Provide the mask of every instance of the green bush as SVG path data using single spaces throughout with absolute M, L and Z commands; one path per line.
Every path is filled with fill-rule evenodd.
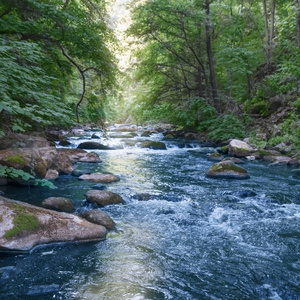
M 212 140 L 221 141 L 225 141 L 229 139 L 236 138 L 241 139 L 245 137 L 246 135 L 245 128 L 243 124 L 235 115 L 231 114 L 227 114 L 222 117 L 214 120 L 213 125 L 210 126 L 209 131 L 210 131 L 209 136 Z

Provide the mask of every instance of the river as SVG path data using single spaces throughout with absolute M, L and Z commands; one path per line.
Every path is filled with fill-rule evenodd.
M 126 146 L 120 150 L 96 151 L 102 160 L 100 164 L 79 163 L 75 168 L 96 172 L 109 172 L 120 176 L 120 182 L 105 185 L 109 190 L 122 196 L 126 204 L 107 206 L 101 209 L 112 217 L 117 226 L 117 231 L 110 232 L 105 242 L 79 244 L 75 243 L 62 243 L 36 247 L 30 253 L 11 255 L 0 254 L 0 299 L 109 299 L 116 300 L 173 299 L 177 300 L 202 299 L 300 299 L 300 180 L 291 176 L 291 169 L 287 167 L 273 166 L 258 161 L 246 162 L 244 166 L 252 178 L 245 180 L 218 180 L 205 178 L 205 174 L 212 164 L 205 155 L 190 151 L 191 147 L 198 148 L 198 144 L 190 144 L 183 148 L 167 141 L 167 150 L 152 150 Z M 6 197 L 39 205 L 48 196 L 60 196 L 72 199 L 76 205 L 76 214 L 94 208 L 85 200 L 84 193 L 92 188 L 94 183 L 79 181 L 77 177 L 64 175 L 54 182 L 58 189 L 54 190 L 29 187 L 7 187 L 4 193 Z M 72 148 L 89 139 L 72 137 Z M 112 145 L 121 145 L 123 139 L 117 138 L 107 141 Z M 154 140 L 162 139 L 160 133 L 150 136 Z M 139 137 L 129 139 L 137 141 Z

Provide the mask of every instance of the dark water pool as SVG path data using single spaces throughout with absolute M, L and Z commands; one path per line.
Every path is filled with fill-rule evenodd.
M 300 180 L 292 177 L 290 168 L 270 166 L 259 162 L 248 162 L 244 165 L 252 178 L 243 181 L 206 179 L 205 173 L 212 164 L 204 155 L 188 152 L 187 148 L 171 147 L 166 151 L 142 150 L 134 147 L 120 150 L 98 152 L 102 162 L 98 164 L 78 164 L 76 168 L 118 174 L 121 178 L 120 182 L 106 185 L 108 189 L 121 195 L 127 204 L 102 208 L 116 221 L 118 231 L 109 233 L 106 241 L 88 244 L 57 244 L 37 247 L 28 254 L 0 255 L 0 299 L 107 299 L 118 300 L 135 299 L 300 299 Z M 61 176 L 55 183 L 57 190 L 51 190 L 25 187 L 21 188 L 11 187 L 5 191 L 7 197 L 39 205 L 44 198 L 57 195 L 70 198 L 76 203 L 77 213 L 93 207 L 85 201 L 84 193 L 94 184 L 81 181 L 71 176 Z M 145 194 L 148 201 L 140 201 Z

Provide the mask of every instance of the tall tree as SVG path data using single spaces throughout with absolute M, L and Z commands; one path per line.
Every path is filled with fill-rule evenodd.
M 217 87 L 215 72 L 213 56 L 212 48 L 211 43 L 211 30 L 210 9 L 210 2 L 209 0 L 205 0 L 205 4 L 206 20 L 205 24 L 206 38 L 206 46 L 207 50 L 208 62 L 210 73 L 210 79 L 212 95 L 214 103 L 214 105 L 218 112 L 220 112 L 220 107 L 218 98 Z

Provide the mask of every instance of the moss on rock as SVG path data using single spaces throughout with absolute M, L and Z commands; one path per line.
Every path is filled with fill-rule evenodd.
M 163 142 L 155 141 L 146 141 L 141 144 L 141 148 L 148 148 L 156 150 L 166 150 L 166 146 Z
M 23 231 L 32 230 L 30 231 L 36 230 L 39 226 L 38 220 L 37 219 L 34 215 L 27 213 L 28 214 L 21 213 L 14 218 L 13 222 L 14 226 L 5 233 L 3 237 L 7 239 L 17 235 Z
M 214 164 L 208 171 L 206 174 L 209 177 L 213 178 L 242 179 L 246 179 L 250 177 L 245 169 L 241 167 L 236 165 L 233 163 L 229 161 L 222 161 L 222 162 Z
M 6 161 L 9 162 L 19 164 L 23 164 L 23 165 L 27 164 L 26 161 L 25 161 L 23 156 L 19 153 L 15 155 L 11 155 L 6 157 Z

